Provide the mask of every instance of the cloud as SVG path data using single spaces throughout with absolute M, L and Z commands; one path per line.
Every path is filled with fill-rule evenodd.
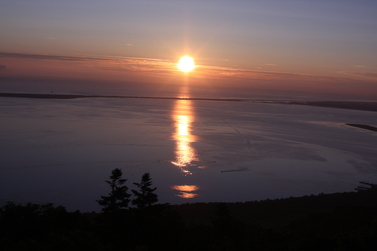
M 224 76 L 228 76 L 244 78 L 252 78 L 250 79 L 261 78 L 269 77 L 272 78 L 293 78 L 298 79 L 296 78 L 311 77 L 315 77 L 317 76 L 307 74 L 293 73 L 288 72 L 270 71 L 257 70 L 253 70 L 238 68 L 225 67 L 211 66 L 203 66 L 200 68 L 204 68 L 204 71 L 211 75 Z
M 6 69 L 6 66 L 4 65 L 0 65 L 0 71 L 2 71 Z
M 70 61 L 80 61 L 99 60 L 109 60 L 105 58 L 87 57 L 67 56 L 55 55 L 34 54 L 14 53 L 8 53 L 0 52 L 0 58 L 9 58 L 26 59 L 45 60 L 51 60 Z
M 138 72 L 136 71 L 153 72 L 162 72 L 171 71 L 175 64 L 165 60 L 149 58 L 125 57 L 98 57 L 76 56 L 49 55 L 41 54 L 10 53 L 0 52 L 0 58 L 11 58 L 21 60 L 35 60 L 40 61 L 51 60 L 63 62 L 74 62 L 81 63 L 83 67 L 88 68 L 95 68 L 104 70 L 127 71 Z
M 367 66 L 363 65 L 355 65 L 356 68 L 365 68 Z
M 359 76 L 371 78 L 377 78 L 377 73 L 373 72 L 340 72 L 338 73 L 345 74 Z

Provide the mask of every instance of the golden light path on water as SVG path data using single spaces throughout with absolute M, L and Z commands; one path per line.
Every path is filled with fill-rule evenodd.
M 196 197 L 199 194 L 192 193 L 195 191 L 199 189 L 199 187 L 195 185 L 176 185 L 171 187 L 173 189 L 179 191 L 179 194 L 177 196 L 188 199 Z
M 172 117 L 175 123 L 175 131 L 173 134 L 172 138 L 176 141 L 175 160 L 170 162 L 180 168 L 182 172 L 186 175 L 190 175 L 193 173 L 189 170 L 193 162 L 197 162 L 199 160 L 195 150 L 191 145 L 191 143 L 196 141 L 196 137 L 192 133 L 192 123 L 194 119 L 191 100 L 176 100 L 175 106 L 174 108 Z
M 193 173 L 189 170 L 193 167 L 197 167 L 196 163 L 200 160 L 195 150 L 192 146 L 192 142 L 196 142 L 196 137 L 192 133 L 192 124 L 194 120 L 194 114 L 191 100 L 176 100 L 172 115 L 172 118 L 175 123 L 175 130 L 172 137 L 176 142 L 175 155 L 175 160 L 171 161 L 171 163 L 180 169 L 184 176 L 191 175 Z M 173 189 L 179 191 L 179 193 L 177 196 L 184 198 L 194 198 L 198 194 L 192 193 L 200 188 L 195 185 L 176 185 L 171 187 Z

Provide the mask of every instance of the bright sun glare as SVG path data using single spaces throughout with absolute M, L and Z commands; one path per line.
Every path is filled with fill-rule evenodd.
M 188 72 L 194 69 L 195 68 L 194 59 L 188 56 L 185 56 L 181 58 L 180 59 L 178 63 L 178 67 L 181 71 Z

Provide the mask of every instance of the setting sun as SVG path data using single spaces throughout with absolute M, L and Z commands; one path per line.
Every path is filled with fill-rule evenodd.
M 188 56 L 185 56 L 181 58 L 180 59 L 178 63 L 178 67 L 181 71 L 188 72 L 194 69 L 195 68 L 194 59 Z

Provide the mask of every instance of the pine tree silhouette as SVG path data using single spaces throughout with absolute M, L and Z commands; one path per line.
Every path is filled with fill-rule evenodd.
M 142 209 L 144 209 L 151 206 L 157 202 L 158 202 L 158 196 L 153 192 L 158 188 L 151 188 L 152 184 L 151 178 L 149 173 L 145 173 L 142 177 L 142 179 L 140 183 L 132 183 L 135 185 L 139 188 L 139 191 L 133 190 L 132 191 L 132 192 L 136 198 L 132 200 L 132 204 L 137 206 L 137 208 Z
M 105 181 L 111 186 L 111 191 L 108 196 L 101 196 L 102 199 L 97 201 L 102 207 L 103 205 L 102 211 L 105 213 L 113 213 L 117 211 L 123 210 L 128 208 L 130 194 L 127 193 L 128 187 L 124 183 L 128 180 L 122 178 L 122 170 L 117 168 L 113 170 L 109 181 Z

